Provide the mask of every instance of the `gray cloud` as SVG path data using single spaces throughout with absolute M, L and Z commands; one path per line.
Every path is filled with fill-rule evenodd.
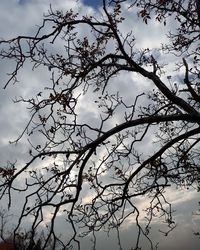
M 20 159 L 19 162 L 25 162 L 27 159 L 27 154 L 29 147 L 25 138 L 19 145 L 9 145 L 9 141 L 16 138 L 27 122 L 28 118 L 28 113 L 24 106 L 19 104 L 14 105 L 12 99 L 21 96 L 30 96 L 34 93 L 39 92 L 37 88 L 42 89 L 45 84 L 49 81 L 49 72 L 39 69 L 33 72 L 26 66 L 20 75 L 21 83 L 14 86 L 10 86 L 5 90 L 2 89 L 6 79 L 6 72 L 11 71 L 12 65 L 7 61 L 0 64 L 1 81 L 0 102 L 0 164 L 4 165 L 8 160 L 13 161 Z M 155 223 L 152 234 L 155 242 L 159 241 L 160 250 L 166 250 L 170 249 L 177 250 L 197 250 L 199 245 L 199 239 L 193 235 L 193 228 L 198 226 L 198 218 L 194 227 L 192 212 L 198 201 L 198 196 L 192 192 L 187 192 L 187 199 L 184 192 L 177 191 L 175 196 L 173 189 L 173 194 L 168 193 L 172 203 L 177 211 L 175 217 L 177 221 L 177 228 L 167 237 L 162 236 L 158 231 L 159 225 Z M 30 0 L 13 1 L 1 0 L 0 19 L 0 35 L 6 39 L 21 34 L 32 34 L 36 29 L 36 24 L 41 24 L 41 20 L 42 14 L 48 10 L 50 1 L 46 0 L 40 1 Z M 126 98 L 126 100 L 131 102 L 132 98 L 132 93 L 136 94 L 135 90 L 139 93 L 151 87 L 151 82 L 146 83 L 136 75 L 121 74 L 118 79 L 115 79 L 115 85 L 109 87 L 110 91 L 118 92 Z M 154 33 L 152 35 L 152 29 L 148 27 L 141 32 L 139 26 L 133 27 L 136 33 L 136 37 L 142 47 L 150 46 L 155 47 L 164 40 L 160 30 L 155 28 L 155 24 L 152 23 Z M 118 249 L 118 243 L 116 237 L 116 232 L 111 233 L 109 237 L 101 231 L 97 239 L 97 249 Z M 137 232 L 133 224 L 129 223 L 129 226 L 125 229 L 121 230 L 122 244 L 126 250 L 130 249 L 131 244 L 133 244 L 132 240 L 135 236 Z M 51 2 L 54 8 L 76 8 L 80 13 L 88 11 L 81 3 L 77 4 L 75 0 L 68 1 L 64 0 L 56 0 Z M 121 28 L 124 33 L 128 31 L 132 22 L 132 13 L 128 12 L 126 16 L 127 20 Z M 95 117 L 96 115 L 95 110 L 87 109 L 87 120 L 94 124 L 96 122 Z M 58 229 L 63 236 L 66 231 L 64 221 L 62 215 L 58 219 Z M 85 108 L 89 106 L 86 100 L 85 104 L 80 107 L 80 111 L 82 114 L 80 119 L 84 119 L 86 113 Z M 91 238 L 89 237 L 83 240 L 83 250 L 89 249 Z M 116 116 L 116 123 L 120 121 L 120 114 Z M 177 200 L 179 195 L 182 196 L 178 203 Z M 17 196 L 13 201 L 17 203 Z M 151 37 L 150 41 L 146 37 Z M 146 145 L 146 150 L 148 153 L 148 148 Z M 13 207 L 16 209 L 17 204 Z M 147 145 L 151 147 L 151 143 Z M 163 34 L 166 32 L 163 29 Z

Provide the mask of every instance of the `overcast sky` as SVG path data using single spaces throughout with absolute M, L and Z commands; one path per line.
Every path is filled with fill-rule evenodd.
M 14 105 L 12 101 L 15 97 L 23 95 L 29 96 L 41 87 L 41 82 L 45 82 L 48 77 L 48 71 L 43 71 L 31 72 L 25 67 L 20 77 L 21 83 L 14 86 L 10 85 L 6 90 L 2 90 L 6 79 L 6 74 L 12 67 L 9 62 L 0 62 L 1 87 L 0 94 L 0 164 L 4 165 L 8 160 L 13 161 L 17 160 L 23 162 L 27 160 L 26 155 L 29 149 L 24 140 L 16 146 L 9 144 L 9 140 L 15 139 L 28 119 L 28 115 L 25 108 L 21 105 Z M 73 8 L 77 11 L 84 14 L 89 12 L 97 15 L 101 0 L 85 0 L 81 2 L 73 0 L 0 0 L 0 37 L 7 39 L 17 35 L 30 34 L 36 30 L 36 24 L 42 24 L 42 16 L 48 9 L 51 2 L 53 9 L 68 9 Z M 153 233 L 155 241 L 160 241 L 160 250 L 166 250 L 170 249 L 175 250 L 198 250 L 200 241 L 197 237 L 193 235 L 193 231 L 200 229 L 200 222 L 198 218 L 192 215 L 194 210 L 198 208 L 198 196 L 191 190 L 187 192 L 183 191 L 170 193 L 168 195 L 174 206 L 176 217 L 177 227 L 168 237 L 164 237 L 162 234 L 158 233 L 158 225 L 155 223 Z M 164 30 L 152 22 L 148 28 L 142 26 L 142 28 L 138 25 L 134 27 L 134 31 L 137 38 L 138 44 L 142 47 L 148 46 L 152 48 L 157 47 L 166 39 L 164 35 Z M 129 250 L 135 230 L 132 222 L 127 227 L 122 230 L 122 243 L 125 250 Z M 113 237 L 108 238 L 101 232 L 97 242 L 98 249 L 117 249 L 117 243 L 113 241 Z M 131 13 L 127 12 L 125 21 L 121 28 L 125 34 L 133 23 Z M 125 82 L 121 91 L 125 94 L 128 89 L 127 82 L 133 81 L 132 76 L 123 75 L 118 81 Z M 138 79 L 134 86 L 139 92 L 148 88 L 150 85 Z M 83 246 L 83 250 L 88 250 L 89 239 L 85 239 Z M 81 107 L 86 111 L 88 105 Z M 89 108 L 88 112 L 96 113 Z M 59 229 L 62 231 L 62 222 Z M 160 59 L 164 61 L 165 57 Z M 95 12 L 92 8 L 96 8 Z

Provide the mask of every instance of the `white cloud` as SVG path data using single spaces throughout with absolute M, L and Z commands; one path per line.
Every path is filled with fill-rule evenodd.
M 18 157 L 25 161 L 25 154 L 28 150 L 24 141 L 16 147 L 8 145 L 8 141 L 19 134 L 21 129 L 27 121 L 27 111 L 20 105 L 13 105 L 11 98 L 22 95 L 30 96 L 34 92 L 39 92 L 37 87 L 41 88 L 41 81 L 44 85 L 49 79 L 48 71 L 40 70 L 33 71 L 25 67 L 20 76 L 23 83 L 15 86 L 10 86 L 5 90 L 1 90 L 0 95 L 0 117 L 4 117 L 0 121 L 1 130 L 0 131 L 0 154 L 1 158 L 0 163 L 6 162 L 7 158 L 15 161 Z M 85 8 L 82 3 L 75 0 L 56 0 L 52 1 L 46 0 L 23 0 L 19 1 L 13 0 L 1 0 L 0 19 L 0 36 L 6 39 L 11 38 L 20 34 L 31 34 L 37 30 L 37 25 L 42 24 L 42 14 L 47 12 L 51 2 L 53 9 L 68 9 L 73 8 L 81 14 L 88 12 L 92 15 L 94 10 L 90 7 Z M 136 19 L 132 19 L 132 14 L 130 11 L 126 13 L 126 19 L 121 28 L 124 34 L 133 28 L 137 41 L 142 48 L 149 47 L 158 47 L 160 43 L 165 41 L 165 28 L 157 25 L 154 21 L 150 21 L 150 25 L 141 24 L 143 29 L 136 23 Z M 139 77 L 134 74 L 128 74 L 122 73 L 115 81 L 115 85 L 108 88 L 112 91 L 118 91 L 130 101 L 134 95 L 147 89 L 152 86 L 150 82 L 145 82 Z M 186 207 L 177 216 L 180 223 L 184 224 L 186 214 L 191 212 L 192 206 L 197 201 L 197 196 L 192 192 L 179 191 L 175 192 L 170 191 L 167 195 L 177 210 L 184 206 Z M 79 109 L 81 115 L 81 119 L 87 118 L 87 120 L 94 124 L 98 118 L 98 114 L 96 111 L 96 107 L 87 101 L 84 95 L 81 100 L 85 103 Z M 177 243 L 174 235 L 178 235 L 178 239 L 181 239 L 181 231 L 185 237 L 189 229 L 189 219 L 187 219 L 187 227 L 182 226 L 180 230 L 175 231 L 173 237 L 169 238 L 169 241 L 164 243 L 162 250 L 167 249 L 166 245 L 175 250 L 172 245 Z M 1 87 L 4 87 L 5 74 L 10 66 L 8 61 L 1 66 Z M 119 123 L 121 119 L 120 114 L 115 117 L 112 125 Z M 184 248 L 185 241 L 182 241 L 176 249 Z M 141 210 L 146 204 L 146 200 L 140 203 Z M 148 147 L 151 147 L 151 143 L 145 145 L 145 151 L 148 152 Z M 130 230 L 127 234 L 132 237 Z M 146 216 L 143 211 L 141 217 Z M 129 227 L 133 221 L 130 219 Z M 88 195 L 87 199 L 93 197 Z M 83 35 L 85 30 L 81 30 Z M 191 250 L 196 250 L 195 246 Z M 48 220 L 50 218 L 46 216 Z

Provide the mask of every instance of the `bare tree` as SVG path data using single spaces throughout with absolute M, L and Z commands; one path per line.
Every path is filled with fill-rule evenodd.
M 12 225 L 8 225 L 11 224 L 8 222 L 12 221 L 14 216 L 10 214 L 9 215 L 5 209 L 1 209 L 0 212 L 0 228 L 1 232 L 0 237 L 0 249 L 3 250 L 41 250 L 42 248 L 42 243 L 45 239 L 44 234 L 43 232 L 40 232 L 34 240 L 32 237 L 32 233 L 31 231 L 27 231 L 23 232 L 19 230 L 18 231 L 14 236 L 12 230 Z M 51 241 L 50 239 L 48 246 L 47 244 L 47 249 L 51 250 L 52 248 Z
M 122 0 L 103 0 L 102 12 L 98 19 L 89 15 L 81 16 L 72 10 L 63 11 L 50 9 L 44 17 L 42 24 L 34 36 L 19 36 L 10 40 L 1 40 L 1 58 L 14 60 L 16 66 L 5 86 L 16 81 L 19 72 L 26 63 L 31 63 L 34 71 L 41 67 L 49 69 L 51 81 L 37 95 L 27 99 L 21 97 L 15 102 L 25 102 L 30 110 L 30 119 L 20 136 L 12 143 L 17 143 L 22 137 L 27 136 L 31 147 L 30 153 L 30 161 L 23 166 L 12 165 L 1 169 L 1 199 L 8 195 L 10 208 L 14 193 L 19 191 L 26 194 L 24 203 L 15 233 L 27 217 L 32 219 L 32 239 L 42 225 L 46 224 L 47 229 L 46 240 L 43 245 L 44 250 L 52 236 L 55 248 L 57 241 L 62 249 L 71 249 L 75 243 L 80 250 L 80 238 L 90 234 L 94 236 L 94 250 L 96 235 L 102 229 L 109 231 L 113 229 L 119 231 L 120 227 L 130 217 L 134 217 L 138 232 L 135 249 L 140 249 L 140 236 L 144 235 L 149 240 L 150 224 L 154 217 L 162 216 L 171 231 L 175 226 L 172 216 L 172 208 L 165 195 L 165 190 L 174 187 L 192 187 L 199 192 L 200 171 L 199 166 L 200 116 L 199 109 L 200 105 L 199 84 L 200 71 L 199 66 L 200 59 L 199 38 L 199 1 L 191 0 L 187 1 L 135 0 L 130 1 Z M 174 32 L 168 33 L 169 42 L 162 45 L 161 52 L 171 53 L 177 60 L 176 70 L 184 69 L 184 77 L 174 84 L 171 78 L 172 72 L 166 72 L 164 67 L 149 48 L 138 50 L 133 31 L 124 36 L 119 29 L 125 20 L 123 13 L 124 8 L 129 8 L 134 15 L 141 17 L 147 25 L 151 18 L 165 25 L 171 20 L 177 28 Z M 143 77 L 144 82 L 150 82 L 155 86 L 144 93 L 133 92 L 131 102 L 117 90 L 111 90 L 118 78 L 125 73 Z M 61 240 L 56 231 L 57 220 L 61 216 L 65 219 L 69 229 L 67 239 Z M 144 227 L 140 222 L 140 211 L 138 202 L 141 198 L 149 201 L 146 211 L 147 222 Z M 96 111 L 96 116 L 92 120 L 86 119 L 87 111 L 82 115 L 81 107 L 88 99 Z M 143 153 L 144 143 L 154 138 L 153 151 Z M 55 50 L 57 41 L 64 45 L 62 52 Z M 79 35 L 81 28 L 87 32 L 88 36 Z M 51 218 L 48 223 L 44 219 L 47 212 Z M 40 142 L 34 143 L 34 138 L 39 135 Z M 22 175 L 24 180 L 20 187 L 18 183 Z M 151 250 L 153 245 L 150 240 Z

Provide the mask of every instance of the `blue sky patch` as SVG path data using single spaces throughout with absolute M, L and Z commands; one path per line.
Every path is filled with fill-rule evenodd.
M 85 4 L 93 7 L 96 8 L 101 5 L 102 5 L 102 0 L 83 0 L 84 5 Z

